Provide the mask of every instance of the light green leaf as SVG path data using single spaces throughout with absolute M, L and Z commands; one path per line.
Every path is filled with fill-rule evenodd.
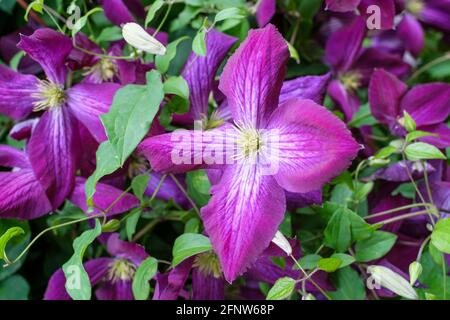
M 371 113 L 370 107 L 368 103 L 362 105 L 359 109 L 353 116 L 351 120 L 349 121 L 348 126 L 356 128 L 359 128 L 365 125 L 373 125 L 377 123 L 378 123 Z
M 295 288 L 296 282 L 294 279 L 288 277 L 284 277 L 277 280 L 273 286 L 268 293 L 268 294 L 266 298 L 268 300 L 281 300 L 289 298 L 293 292 Z
M 143 261 L 137 269 L 133 279 L 132 286 L 133 295 L 136 300 L 147 300 L 149 296 L 150 290 L 150 286 L 149 281 L 156 275 L 158 266 L 158 262 L 154 257 L 149 257 Z
M 150 179 L 150 175 L 146 174 L 145 174 L 134 177 L 131 183 L 131 186 L 134 194 L 143 204 L 144 198 L 144 194 L 147 187 Z
M 147 28 L 149 24 L 154 18 L 156 13 L 161 9 L 164 4 L 164 1 L 162 0 L 156 0 L 149 8 L 146 16 L 145 23 L 145 28 Z
M 404 119 L 404 126 L 407 131 L 408 132 L 412 132 L 416 130 L 416 124 L 414 120 L 409 114 L 406 110 L 403 111 Z
M 12 70 L 17 71 L 21 60 L 25 55 L 25 52 L 21 50 L 20 50 L 12 57 L 9 64 Z
M 185 233 L 176 239 L 173 248 L 173 255 L 172 266 L 175 267 L 180 263 L 186 259 L 194 255 L 211 250 L 212 248 L 209 238 L 200 234 L 189 233 Z
M 14 227 L 18 227 L 24 230 L 24 233 L 9 239 L 6 245 L 7 247 L 7 255 L 11 260 L 16 258 L 25 248 L 29 243 L 31 235 L 29 224 L 27 221 L 22 221 L 11 219 L 0 219 L 0 234 L 2 235 L 6 233 L 9 229 Z M 26 259 L 24 257 L 13 264 L 6 267 L 2 268 L 0 263 L 0 281 L 5 279 L 13 274 L 20 269 Z M 4 247 L 3 253 L 5 249 Z
M 187 189 L 188 194 L 198 205 L 203 206 L 207 204 L 210 198 L 210 191 L 211 185 L 207 175 L 204 170 L 197 170 L 186 173 L 186 177 Z
M 316 254 L 310 254 L 301 258 L 299 261 L 300 266 L 305 270 L 310 270 L 316 268 L 317 266 L 318 261 L 323 258 L 320 255 Z M 293 269 L 299 269 L 297 265 L 295 265 L 294 264 Z
M 94 14 L 95 13 L 103 11 L 103 9 L 99 7 L 97 7 L 90 10 L 83 16 L 75 22 L 71 31 L 72 37 L 73 37 L 85 26 L 90 15 Z
M 408 143 L 423 137 L 432 136 L 438 136 L 438 135 L 433 133 L 417 130 L 418 131 L 413 131 L 407 134 L 406 138 L 405 139 Z
M 417 142 L 409 145 L 405 148 L 405 153 L 408 159 L 413 161 L 425 159 L 446 159 L 445 155 L 437 148 L 435 146 L 422 142 Z
M 126 219 L 126 223 L 125 227 L 128 240 L 132 241 L 134 233 L 135 233 L 137 224 L 141 215 L 142 210 L 140 209 L 142 208 L 135 208 L 127 215 Z
M 327 293 L 334 299 L 337 300 L 364 300 L 366 295 L 365 285 L 363 281 L 356 271 L 350 267 L 346 267 L 339 270 L 331 276 L 335 285 L 337 290 L 332 292 Z
M 164 82 L 163 86 L 165 94 L 176 95 L 172 97 L 169 103 L 167 103 L 165 107 L 169 109 L 172 113 L 185 114 L 189 109 L 189 87 L 185 79 L 182 76 L 170 77 Z
M 101 116 L 101 119 L 105 128 L 110 143 L 119 158 L 119 164 L 122 165 L 144 137 L 147 133 L 164 97 L 163 86 L 161 80 L 161 76 L 155 69 L 146 74 L 147 85 L 138 85 L 130 84 L 118 90 L 108 113 Z
M 27 281 L 22 276 L 18 275 L 14 275 L 0 282 L 0 300 L 28 300 L 29 293 L 30 287 Z
M 414 285 L 417 280 L 421 274 L 423 270 L 422 265 L 417 261 L 413 261 L 409 266 L 409 271 L 410 281 L 409 281 L 411 285 Z
M 12 227 L 7 230 L 0 238 L 0 258 L 3 259 L 6 263 L 10 262 L 6 254 L 6 247 L 8 243 L 12 238 L 25 234 L 25 231 L 20 227 Z
M 25 21 L 28 21 L 28 17 L 31 10 L 38 12 L 42 14 L 43 13 L 44 1 L 45 0 L 35 0 L 30 3 L 27 8 L 24 17 Z
M 157 55 L 155 58 L 155 64 L 158 71 L 162 74 L 167 72 L 169 68 L 171 62 L 175 57 L 177 52 L 177 48 L 178 44 L 185 40 L 189 39 L 189 37 L 185 36 L 184 36 L 168 44 L 166 48 L 166 52 L 165 55 Z
M 358 185 L 358 189 L 356 191 L 354 195 L 355 200 L 359 202 L 366 198 L 368 195 L 372 190 L 374 186 L 374 182 L 370 181 L 370 182 Z
M 184 233 L 198 233 L 200 230 L 200 220 L 197 218 L 190 218 L 186 223 L 184 229 Z
M 352 256 L 347 254 L 339 253 L 333 253 L 335 254 L 331 255 L 331 258 L 336 258 L 340 260 L 341 260 L 341 264 L 339 267 L 339 268 L 343 268 L 347 266 L 353 264 L 351 263 L 355 262 L 355 258 Z
M 109 27 L 103 28 L 101 32 L 97 38 L 97 42 L 108 42 L 120 40 L 123 38 L 122 34 L 122 30 L 120 27 L 116 26 L 113 26 Z
M 217 13 L 214 19 L 214 24 L 221 21 L 232 18 L 233 19 L 242 19 L 246 17 L 246 11 L 241 8 L 232 7 L 224 9 Z
M 379 150 L 374 156 L 377 159 L 383 159 L 387 158 L 391 155 L 397 151 L 398 150 L 394 147 L 392 146 L 388 146 Z
M 120 228 L 120 224 L 121 224 L 120 220 L 116 219 L 112 219 L 110 220 L 102 226 L 102 232 L 112 232 L 116 231 Z
M 295 60 L 298 65 L 300 62 L 300 58 L 299 54 L 297 50 L 291 43 L 287 42 L 285 43 L 287 43 L 290 55 L 291 58 Z
M 342 262 L 339 258 L 331 257 L 329 258 L 323 258 L 318 261 L 317 266 L 319 269 L 330 273 L 335 271 L 341 267 Z
M 206 56 L 207 51 L 206 46 L 206 31 L 202 29 L 202 30 L 197 33 L 193 40 L 192 45 L 192 49 L 196 55 L 201 56 Z
M 450 254 L 450 218 L 446 218 L 438 221 L 434 228 L 434 229 L 431 235 L 431 243 L 440 251 L 447 254 Z
M 397 238 L 395 234 L 383 231 L 376 231 L 370 238 L 357 242 L 355 248 L 355 256 L 357 261 L 361 262 L 365 262 L 374 260 L 380 258 L 389 252 L 395 243 Z
M 91 284 L 88 275 L 83 266 L 83 257 L 87 248 L 101 233 L 101 225 L 98 219 L 95 219 L 95 228 L 84 232 L 74 240 L 73 245 L 74 253 L 70 259 L 62 266 L 63 271 L 66 278 L 65 287 L 72 299 L 77 300 L 90 300 L 91 296 Z

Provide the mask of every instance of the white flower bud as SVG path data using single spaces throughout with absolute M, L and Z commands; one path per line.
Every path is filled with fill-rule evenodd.
M 122 28 L 122 35 L 126 42 L 135 48 L 152 54 L 163 55 L 166 53 L 166 48 L 159 41 L 149 34 L 139 25 L 135 23 L 125 23 Z
M 285 252 L 289 257 L 292 253 L 292 247 L 291 247 L 289 242 L 288 241 L 280 231 L 277 231 L 277 232 L 272 240 L 273 243 L 275 244 Z
M 373 279 L 375 283 L 403 297 L 410 299 L 417 300 L 418 296 L 416 292 L 409 282 L 405 278 L 388 268 L 383 266 L 377 265 L 372 265 L 367 268 L 367 273 L 371 274 L 371 278 Z

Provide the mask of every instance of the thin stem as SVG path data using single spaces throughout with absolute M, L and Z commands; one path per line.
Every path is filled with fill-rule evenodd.
M 37 15 L 33 10 L 30 10 L 29 14 L 33 20 L 34 20 L 40 25 L 44 27 L 46 27 L 47 26 L 44 20 Z M 24 0 L 17 0 L 17 3 L 25 10 L 27 10 L 28 6 L 28 3 Z
M 174 181 L 177 186 L 180 190 L 185 196 L 198 215 L 200 215 L 200 212 L 197 206 L 193 200 L 190 197 L 185 189 L 174 175 L 175 174 L 170 173 L 169 175 Z
M 423 73 L 423 72 L 436 65 L 446 61 L 446 60 L 450 60 L 450 52 L 447 52 L 447 53 L 440 57 L 426 64 L 417 70 L 408 80 L 408 82 L 410 82 L 416 78 Z
M 130 185 L 126 190 L 119 195 L 107 208 L 104 212 L 106 214 L 122 199 L 132 188 Z
M 419 207 L 426 207 L 428 206 L 433 207 L 435 206 L 429 203 L 415 203 L 417 204 L 412 204 L 399 207 L 393 209 L 387 210 L 377 213 L 365 216 L 364 219 L 369 219 L 374 218 L 392 213 L 408 209 Z
M 416 261 L 420 262 L 423 251 L 425 247 L 431 238 L 431 235 L 430 235 L 426 238 L 425 238 L 420 247 L 418 253 L 416 260 Z
M 172 3 L 169 3 L 168 7 L 164 16 L 159 25 L 153 34 L 153 37 L 155 37 L 158 33 L 164 24 L 167 19 L 172 7 Z
M 167 174 L 164 174 L 160 180 L 157 186 L 148 202 L 149 205 L 154 199 L 161 188 L 163 183 L 167 177 Z
M 428 173 L 426 169 L 426 160 L 425 162 L 421 162 L 422 166 L 424 169 L 424 180 L 426 187 L 427 192 L 428 194 L 429 200 L 433 205 L 434 203 L 430 186 L 429 182 Z
M 57 21 L 49 10 L 44 6 L 43 8 L 44 12 L 46 12 L 52 21 L 56 26 L 60 32 L 64 34 L 64 30 L 62 29 Z
M 395 222 L 405 219 L 426 214 L 430 214 L 428 210 L 422 210 L 420 211 L 419 211 L 407 214 L 392 218 L 379 222 L 377 223 L 382 223 L 380 224 L 384 225 Z

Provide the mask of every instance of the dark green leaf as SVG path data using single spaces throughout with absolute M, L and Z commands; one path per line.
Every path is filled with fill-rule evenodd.
M 170 63 L 176 55 L 177 51 L 177 47 L 179 43 L 187 39 L 190 39 L 186 36 L 184 36 L 168 44 L 166 50 L 166 54 L 164 55 L 157 55 L 155 59 L 155 62 L 157 70 L 161 73 L 166 73 L 169 68 L 170 64 Z
M 141 204 L 144 200 L 144 194 L 147 187 L 150 179 L 150 175 L 146 174 L 145 174 L 134 177 L 131 183 L 131 186 L 134 194 L 137 198 L 141 200 Z
M 14 275 L 0 282 L 0 300 L 28 300 L 30 288 L 28 283 L 22 276 L 18 275 Z
M 337 290 L 332 292 L 327 293 L 334 299 L 337 300 L 364 300 L 366 296 L 365 286 L 363 281 L 357 272 L 350 267 L 346 267 L 339 270 L 332 275 L 333 281 L 335 285 Z
M 380 258 L 389 252 L 395 243 L 397 238 L 395 234 L 383 231 L 376 231 L 370 238 L 363 240 L 357 242 L 355 248 L 355 256 L 357 261 L 361 262 L 365 262 L 374 260 Z
M 175 267 L 180 263 L 186 259 L 194 255 L 211 250 L 212 248 L 209 238 L 200 234 L 189 233 L 185 233 L 177 238 L 174 244 L 173 249 L 173 255 L 172 266 Z
M 149 24 L 154 18 L 156 13 L 161 9 L 164 4 L 164 1 L 162 0 L 156 0 L 149 8 L 146 16 L 145 23 L 145 28 L 147 28 Z

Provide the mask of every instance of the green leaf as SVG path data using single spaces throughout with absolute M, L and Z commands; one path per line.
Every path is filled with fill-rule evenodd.
M 89 206 L 92 206 L 93 197 L 95 192 L 96 185 L 100 179 L 106 175 L 110 174 L 117 170 L 121 166 L 118 155 L 116 153 L 113 147 L 109 141 L 103 141 L 100 145 L 96 153 L 96 168 L 94 172 L 87 180 L 85 186 L 85 190 L 87 202 Z
M 168 44 L 166 48 L 166 52 L 165 55 L 157 55 L 155 58 L 155 64 L 158 71 L 163 74 L 167 72 L 169 68 L 171 61 L 175 58 L 177 51 L 177 47 L 179 43 L 185 40 L 189 39 L 189 37 L 185 36 L 184 36 Z
M 431 235 L 431 243 L 440 251 L 447 254 L 450 254 L 450 218 L 444 218 L 446 219 L 442 219 L 437 222 Z
M 412 132 L 416 130 L 416 124 L 414 120 L 409 114 L 406 110 L 403 111 L 404 119 L 404 126 L 407 131 L 408 132 Z
M 406 138 L 405 139 L 408 143 L 423 137 L 432 136 L 438 136 L 438 135 L 433 133 L 417 130 L 418 131 L 413 131 L 407 134 Z
M 300 62 L 300 58 L 299 54 L 297 50 L 291 43 L 287 42 L 285 43 L 287 43 L 290 55 L 290 58 L 294 59 L 298 65 Z
M 18 275 L 14 275 L 0 282 L 0 300 L 28 300 L 29 293 L 30 291 L 30 287 L 27 281 L 22 276 Z
M 158 262 L 155 258 L 149 257 L 143 261 L 137 269 L 132 282 L 132 287 L 133 295 L 136 300 L 147 300 L 149 296 L 150 290 L 150 286 L 149 281 L 155 276 L 157 272 Z
M 206 31 L 203 29 L 197 33 L 193 40 L 192 45 L 192 49 L 196 55 L 201 56 L 206 56 L 206 43 L 205 39 L 206 35 Z
M 186 223 L 184 229 L 184 233 L 198 233 L 200 230 L 200 220 L 197 218 L 190 218 Z
M 397 151 L 398 150 L 394 147 L 392 146 L 388 146 L 379 150 L 374 156 L 377 159 L 383 159 L 387 158 L 391 155 Z
M 271 289 L 270 289 L 266 298 L 268 300 L 281 300 L 289 298 L 293 292 L 295 288 L 296 282 L 294 279 L 288 277 L 284 277 L 277 280 Z
M 175 267 L 180 263 L 186 259 L 194 255 L 211 250 L 212 248 L 209 238 L 200 234 L 190 233 L 186 233 L 176 238 L 172 251 L 173 255 L 172 266 Z
M 163 87 L 165 94 L 176 95 L 172 97 L 169 103 L 167 103 L 165 107 L 169 109 L 171 113 L 185 114 L 189 109 L 189 87 L 185 79 L 181 75 L 176 77 L 170 77 L 164 82 Z
M 188 194 L 198 205 L 203 206 L 207 204 L 210 198 L 210 191 L 211 185 L 207 175 L 204 170 L 197 170 L 186 173 L 186 177 L 187 189 Z
M 333 253 L 335 254 L 331 255 L 331 258 L 336 258 L 340 260 L 341 262 L 341 266 L 340 264 L 339 268 L 343 268 L 347 266 L 353 264 L 351 263 L 355 262 L 355 258 L 352 256 L 347 254 L 339 253 Z
M 135 233 L 137 224 L 141 215 L 142 210 L 140 209 L 142 208 L 135 208 L 127 215 L 126 219 L 126 223 L 125 227 L 128 240 L 132 241 L 134 233 Z
M 0 258 L 3 259 L 6 263 L 10 262 L 6 254 L 6 247 L 8 243 L 12 238 L 25 234 L 25 231 L 20 227 L 12 227 L 7 230 L 0 238 Z
M 405 153 L 408 159 L 413 161 L 425 159 L 446 159 L 445 155 L 437 148 L 435 146 L 425 143 L 421 142 L 417 142 L 409 145 L 405 148 Z
M 395 234 L 383 231 L 376 231 L 370 238 L 363 240 L 357 242 L 355 248 L 355 257 L 358 262 L 365 262 L 374 260 L 380 258 L 389 252 L 395 243 L 397 238 Z
M 112 219 L 110 220 L 102 226 L 102 232 L 113 232 L 117 231 L 120 227 L 121 221 L 117 219 Z
M 349 247 L 351 243 L 351 225 L 347 215 L 345 209 L 339 209 L 334 213 L 329 222 L 324 232 L 325 240 L 325 244 L 339 252 L 345 252 Z
M 232 8 L 227 8 L 222 10 L 217 13 L 214 19 L 214 24 L 221 21 L 232 18 L 233 19 L 241 19 L 245 18 L 247 14 L 245 10 L 241 8 L 231 7 Z
M 20 50 L 12 57 L 9 64 L 12 70 L 17 71 L 21 60 L 25 55 L 25 52 L 21 50 Z
M 319 269 L 330 273 L 335 271 L 341 267 L 342 262 L 339 258 L 331 257 L 329 258 L 323 258 L 318 261 L 317 266 Z
M 28 17 L 31 9 L 32 10 L 38 12 L 42 14 L 43 13 L 44 1 L 45 0 L 35 0 L 30 3 L 27 8 L 24 17 L 25 21 L 28 21 Z
M 103 9 L 99 7 L 97 7 L 90 10 L 83 16 L 75 22 L 71 31 L 72 37 L 73 37 L 85 26 L 90 15 L 94 14 L 95 13 L 103 11 Z
M 7 254 L 10 259 L 15 259 L 25 248 L 29 243 L 31 235 L 29 224 L 27 221 L 22 221 L 11 219 L 0 219 L 0 235 L 6 233 L 10 228 L 14 227 L 18 227 L 24 230 L 24 234 L 17 235 L 9 240 L 7 243 Z M 2 268 L 0 266 L 0 281 L 5 279 L 13 274 L 20 269 L 26 259 L 23 258 L 8 267 Z
M 354 199 L 359 202 L 365 199 L 372 190 L 374 186 L 374 182 L 370 181 L 370 182 L 362 184 L 359 185 L 357 190 L 354 195 Z
M 302 268 L 306 270 L 310 270 L 316 268 L 319 260 L 323 258 L 320 255 L 316 254 L 310 254 L 303 257 L 299 260 L 299 263 Z M 299 269 L 298 266 L 294 265 L 293 268 L 294 269 Z
M 131 186 L 134 194 L 141 202 L 142 204 L 144 201 L 144 196 L 145 190 L 146 190 L 150 179 L 150 175 L 146 174 L 145 174 L 134 177 L 131 183 Z
M 394 196 L 400 194 L 404 197 L 408 199 L 415 199 L 416 197 L 416 191 L 415 187 L 413 183 L 402 183 L 404 184 L 400 184 L 395 190 L 393 190 L 391 194 Z
M 164 1 L 162 0 L 156 0 L 149 8 L 146 16 L 145 23 L 145 28 L 147 28 L 149 24 L 154 18 L 156 13 L 161 9 L 164 4 Z
M 366 125 L 373 125 L 377 123 L 378 123 L 371 113 L 370 107 L 368 103 L 362 105 L 359 109 L 353 116 L 351 120 L 349 121 L 348 126 L 356 128 L 359 128 Z
M 444 258 L 444 254 L 431 243 L 429 245 L 429 252 L 431 257 L 436 264 L 441 265 L 442 265 Z
M 155 69 L 146 74 L 147 85 L 138 85 L 130 84 L 118 90 L 108 113 L 101 116 L 101 119 L 105 128 L 109 140 L 118 157 L 119 164 L 122 165 L 147 133 L 164 97 L 163 86 L 161 80 L 161 76 Z
M 98 219 L 95 219 L 95 228 L 84 232 L 74 240 L 73 245 L 74 253 L 70 259 L 62 266 L 63 271 L 66 278 L 65 287 L 71 298 L 75 300 L 90 300 L 91 296 L 91 285 L 88 274 L 85 270 L 82 262 L 84 254 L 87 248 L 101 233 L 101 225 Z
M 122 34 L 122 30 L 120 27 L 116 26 L 110 26 L 112 27 L 107 27 L 102 29 L 102 30 L 97 38 L 97 42 L 108 42 L 120 40 L 123 38 Z
M 350 267 L 346 267 L 339 270 L 331 276 L 334 284 L 335 284 L 337 290 L 332 292 L 327 293 L 334 299 L 337 300 L 364 300 L 366 296 L 365 286 L 363 281 L 357 272 Z

